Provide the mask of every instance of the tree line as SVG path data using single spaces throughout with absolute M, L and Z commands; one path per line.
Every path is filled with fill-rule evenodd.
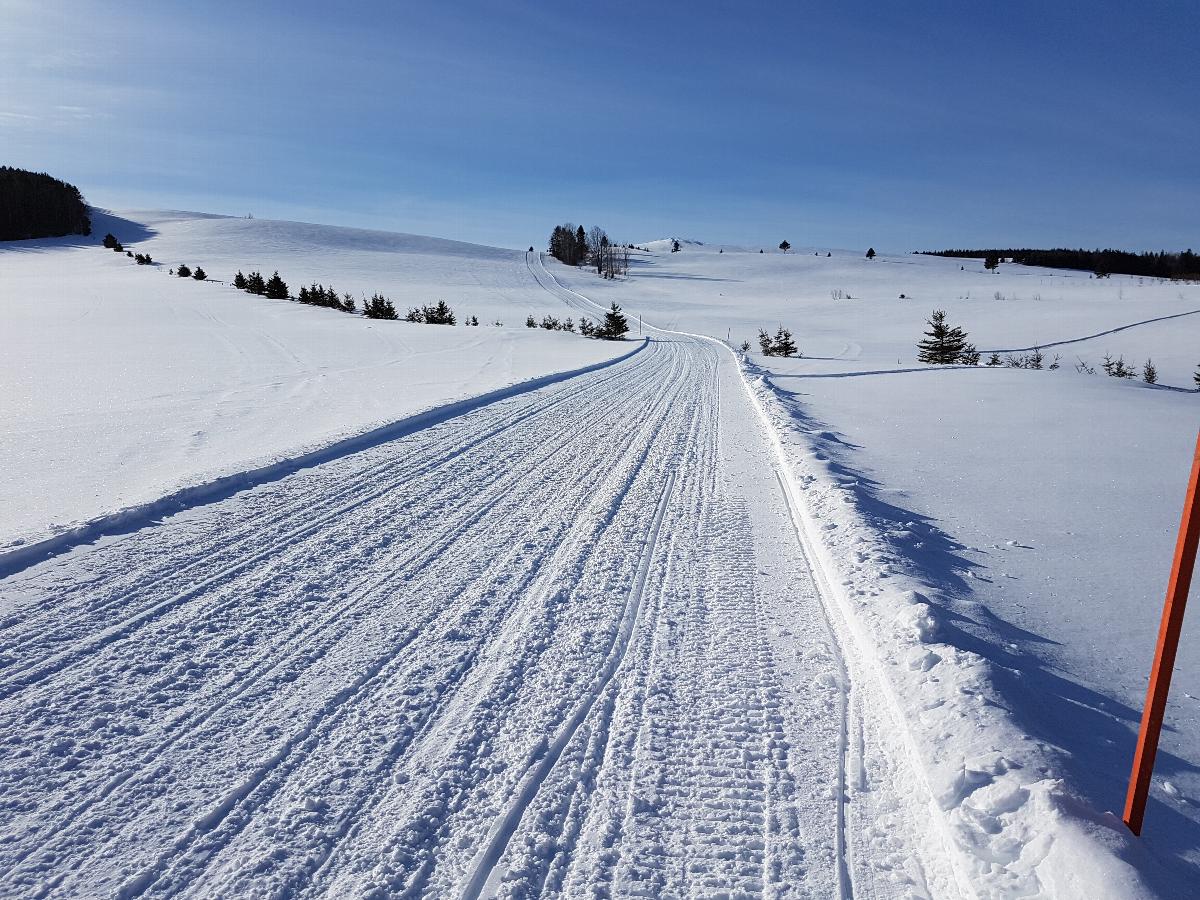
M 627 319 L 618 305 L 614 301 L 602 321 L 595 323 L 584 317 L 579 320 L 578 331 L 582 336 L 604 340 L 624 340 L 629 328 Z M 547 314 L 540 323 L 530 314 L 525 322 L 528 328 L 540 328 L 550 330 L 559 330 L 576 333 L 576 325 L 570 317 L 561 321 Z
M 44 237 L 58 237 L 72 234 L 91 235 L 91 224 L 87 204 L 77 187 L 44 173 L 37 173 L 6 166 L 0 166 L 0 240 L 19 240 Z
M 595 226 L 585 231 L 584 227 L 568 223 L 554 227 L 548 243 L 548 251 L 555 258 L 567 265 L 576 266 L 591 265 L 596 267 L 597 274 L 610 279 L 628 274 L 631 245 L 618 243 L 611 240 L 603 228 Z
M 1111 274 L 1118 274 L 1178 280 L 1200 280 L 1200 257 L 1190 249 L 1180 252 L 1168 252 L 1164 251 L 1136 253 L 1112 249 L 1092 250 L 1059 248 L 1046 250 L 1009 249 L 919 251 L 921 255 L 966 259 L 985 259 L 989 269 L 995 269 L 1001 259 L 1010 258 L 1016 263 L 1032 266 L 1089 271 L 1102 277 Z

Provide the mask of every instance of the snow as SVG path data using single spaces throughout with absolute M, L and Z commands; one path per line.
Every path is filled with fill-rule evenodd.
M 550 373 L 585 367 L 629 351 L 629 347 L 524 327 L 526 315 L 562 314 L 562 305 L 543 290 L 529 272 L 524 253 L 421 237 L 301 224 L 177 213 L 98 215 L 93 238 L 19 242 L 0 248 L 0 329 L 7 340 L 0 371 L 6 401 L 0 409 L 0 549 L 33 543 L 123 510 L 134 510 L 165 495 L 276 462 L 444 404 Z M 460 325 L 452 328 L 375 320 L 251 296 L 226 285 L 171 277 L 167 269 L 182 262 L 203 266 L 211 279 L 231 280 L 236 270 L 280 271 L 295 292 L 301 283 L 319 281 L 360 297 L 381 290 L 401 309 L 444 299 L 458 312 Z M 161 265 L 147 268 L 98 245 L 109 230 L 135 252 L 148 252 Z M 463 328 L 462 319 L 474 313 L 482 324 Z
M 1200 286 L 1003 266 L 995 276 L 968 262 L 919 257 L 864 258 L 856 251 L 754 252 L 694 246 L 641 259 L 630 280 L 613 284 L 556 265 L 550 268 L 564 282 L 603 303 L 615 300 L 650 322 L 752 342 L 746 372 L 778 431 L 809 516 L 816 557 L 826 560 L 834 587 L 845 593 L 844 623 L 865 643 L 864 659 L 884 659 L 884 679 L 916 741 L 914 751 L 966 856 L 1001 865 L 1016 892 L 1037 885 L 1050 896 L 1134 896 L 1137 892 L 1112 871 L 1122 855 L 1163 896 L 1186 895 L 1200 865 L 1200 707 L 1200 647 L 1194 622 L 1186 624 L 1157 770 L 1176 791 L 1156 780 L 1143 841 L 1131 845 L 1113 811 L 1120 812 L 1196 432 L 1198 399 L 1190 389 L 1200 323 Z M 1085 338 L 1061 347 L 1095 365 L 1106 350 L 1136 364 L 1152 355 L 1161 372 L 1158 386 L 1078 373 L 1066 363 L 1057 371 L 921 366 L 915 362 L 915 343 L 932 308 L 945 308 L 979 347 L 1004 350 Z M 1047 839 L 1086 852 L 1065 886 L 1050 877 L 1060 864 L 1055 853 L 1038 865 L 1000 855 L 982 828 L 1019 849 Z M 773 332 L 780 322 L 794 330 L 805 359 L 763 358 L 753 340 L 759 326 Z M 1004 756 L 1006 773 L 971 761 L 975 751 Z M 984 873 L 967 870 L 967 881 L 979 884 Z M 832 299 L 839 286 L 855 300 Z
M 630 278 L 611 282 L 534 255 L 427 238 L 186 213 L 129 213 L 97 224 L 168 265 L 202 265 L 214 279 L 253 269 L 393 298 L 400 308 L 439 300 L 507 327 L 447 328 L 365 320 L 167 276 L 74 238 L 0 249 L 0 314 L 16 350 L 5 358 L 4 531 L 10 541 L 68 535 L 45 560 L 10 552 L 0 583 L 1 892 L 45 896 L 679 896 L 1144 898 L 1188 896 L 1200 867 L 1200 645 L 1187 625 L 1143 841 L 1131 839 L 1118 817 L 1197 419 L 1191 385 L 1200 287 L 946 260 L 795 248 L 789 254 L 679 239 L 640 244 Z M 1155 358 L 1159 387 L 1059 370 L 919 366 L 912 358 L 925 315 L 943 307 L 982 350 L 1046 346 L 1049 356 Z M 647 340 L 613 345 L 523 328 L 524 315 L 595 315 L 613 300 L 644 321 Z M 726 348 L 785 324 L 807 356 L 787 361 Z M 60 529 L 125 507 L 141 510 L 98 531 Z

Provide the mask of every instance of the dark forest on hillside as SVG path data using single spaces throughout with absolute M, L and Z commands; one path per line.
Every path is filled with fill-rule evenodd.
M 1007 258 L 1023 265 L 1089 271 L 1100 275 L 1121 274 L 1158 278 L 1200 280 L 1200 258 L 1189 249 L 1181 253 L 1159 252 L 1134 253 L 1110 249 L 1092 250 L 1058 248 L 1049 250 L 1025 249 L 1004 249 L 921 251 L 921 255 L 968 259 Z
M 35 173 L 2 165 L 0 169 L 0 240 L 16 240 L 44 237 L 55 237 L 73 234 L 89 235 L 91 231 L 90 220 L 86 204 L 78 188 L 44 173 Z

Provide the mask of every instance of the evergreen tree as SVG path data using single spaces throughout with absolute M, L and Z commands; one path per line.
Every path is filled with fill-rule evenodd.
M 584 336 L 589 337 L 593 337 L 596 332 L 596 325 L 586 318 L 581 318 L 579 325 L 579 333 Z M 1196 384 L 1200 385 L 1200 371 L 1197 375 L 1198 380 Z
M 392 302 L 381 294 L 375 293 L 364 305 L 363 315 L 369 319 L 392 320 L 398 319 L 398 314 Z
M 247 277 L 246 290 L 251 293 L 260 296 L 266 294 L 266 283 L 260 272 L 254 271 Z
M 866 257 L 868 259 L 875 259 L 876 253 L 872 247 L 867 250 Z
M 527 328 L 537 328 L 538 324 L 532 315 L 528 315 L 525 323 Z
M 945 312 L 941 310 L 934 310 L 928 322 L 930 329 L 925 333 L 926 337 L 918 343 L 918 360 L 925 363 L 938 364 L 952 364 L 958 362 L 967 346 L 966 335 L 958 326 L 948 326 L 945 321 Z
M 792 357 L 797 355 L 797 346 L 790 331 L 780 324 L 771 347 L 774 355 L 786 357 Z
M 765 356 L 769 356 L 774 355 L 773 345 L 771 336 L 761 328 L 758 335 L 758 341 L 760 348 L 760 352 Z
M 786 253 L 790 249 L 791 245 L 787 240 L 783 240 L 779 245 L 780 250 Z
M 628 323 L 619 306 L 614 301 L 605 316 L 604 322 L 597 331 L 596 336 L 606 340 L 624 340 L 625 336 L 628 331 Z
M 572 265 L 581 265 L 585 262 L 587 255 L 587 240 L 584 228 L 581 224 L 575 233 L 573 251 Z
M 680 241 L 673 239 L 672 241 L 671 252 L 680 252 L 681 247 L 680 246 Z
M 205 272 L 202 268 L 198 266 L 194 272 L 192 276 L 195 280 L 202 281 L 206 280 L 207 276 Z
M 113 249 L 118 245 L 118 241 L 111 233 L 107 233 L 103 240 L 103 246 L 108 249 Z
M 438 301 L 437 306 L 424 306 L 422 310 L 423 316 L 423 321 L 427 324 L 433 324 L 456 325 L 456 317 L 451 308 L 443 301 Z
M 191 277 L 192 273 L 190 269 L 186 264 L 182 264 L 177 268 L 176 273 L 178 277 Z
M 0 241 L 63 236 L 70 234 L 91 235 L 91 228 L 88 208 L 78 188 L 44 173 L 37 173 L 0 165 Z M 118 249 L 119 244 L 114 237 L 111 249 Z M 110 246 L 106 238 L 105 246 Z
M 277 270 L 266 283 L 265 288 L 265 294 L 268 299 L 288 299 L 289 295 L 287 285 L 281 278 Z
M 965 365 L 978 366 L 981 355 L 974 345 L 968 342 L 964 344 L 964 348 L 959 357 L 959 362 Z
M 240 290 L 247 290 L 247 280 L 243 274 L 239 269 L 233 280 L 233 286 Z
M 1000 258 L 998 254 L 994 253 L 990 253 L 985 258 L 984 266 L 986 270 L 991 271 L 998 269 L 1000 262 Z
M 1002 365 L 1000 355 L 996 352 L 992 352 L 986 365 L 989 366 L 998 366 Z
M 1151 359 L 1148 359 L 1143 367 L 1143 381 L 1149 384 L 1156 384 L 1158 379 L 1156 367 L 1153 364 Z

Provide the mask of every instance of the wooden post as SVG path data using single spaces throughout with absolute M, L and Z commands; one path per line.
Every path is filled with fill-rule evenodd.
M 1169 688 L 1181 631 L 1184 612 L 1200 539 L 1200 434 L 1197 443 L 1161 623 L 1130 779 L 1123 819 L 1134 835 L 1140 835 Z

